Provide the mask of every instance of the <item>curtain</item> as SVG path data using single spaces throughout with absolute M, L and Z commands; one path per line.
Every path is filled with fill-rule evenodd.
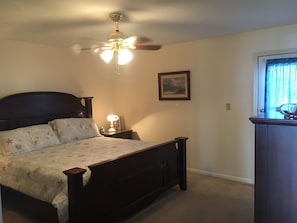
M 267 60 L 266 66 L 265 87 L 265 112 L 274 112 L 276 108 L 283 104 L 292 103 L 297 103 L 297 58 L 288 58 L 284 59 L 275 59 Z

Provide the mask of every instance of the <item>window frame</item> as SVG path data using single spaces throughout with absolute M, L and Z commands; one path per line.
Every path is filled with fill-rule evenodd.
M 253 99 L 254 103 L 253 108 L 253 115 L 257 115 L 262 114 L 264 113 L 265 93 L 265 81 L 266 65 L 266 61 L 270 59 L 281 59 L 288 58 L 297 57 L 297 48 L 295 49 L 291 49 L 274 51 L 262 52 L 256 54 L 254 58 L 254 65 L 255 63 L 254 72 L 254 92 Z

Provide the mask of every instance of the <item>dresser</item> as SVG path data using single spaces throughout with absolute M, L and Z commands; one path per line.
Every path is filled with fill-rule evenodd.
M 250 118 L 251 122 L 255 124 L 255 223 L 297 223 L 297 120 L 286 120 L 280 115 L 270 114 L 272 115 L 264 115 Z

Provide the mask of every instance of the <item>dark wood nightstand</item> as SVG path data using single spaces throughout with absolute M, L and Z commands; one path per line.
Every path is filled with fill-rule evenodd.
M 105 131 L 107 132 L 101 133 L 101 134 L 106 137 L 121 138 L 128 139 L 132 139 L 132 130 L 118 130 L 120 131 L 111 132 Z

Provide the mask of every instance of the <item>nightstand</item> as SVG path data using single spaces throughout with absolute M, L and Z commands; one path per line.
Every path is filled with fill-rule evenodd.
M 101 134 L 106 137 L 121 138 L 128 139 L 132 139 L 132 130 L 118 130 L 120 131 L 111 132 L 105 131 L 107 132 L 101 133 Z

